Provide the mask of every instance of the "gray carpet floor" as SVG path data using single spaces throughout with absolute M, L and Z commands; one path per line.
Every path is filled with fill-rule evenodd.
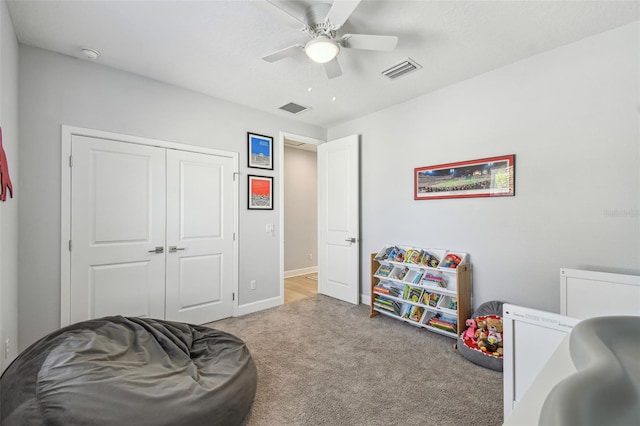
M 452 347 L 454 340 L 380 315 L 368 318 L 369 307 L 363 305 L 355 306 L 321 295 L 311 298 L 240 317 L 214 322 L 208 326 L 232 333 L 244 340 L 252 354 L 258 370 L 258 384 L 254 404 L 245 422 L 245 426 L 298 425 L 473 425 L 502 425 L 502 374 L 476 365 L 461 357 Z

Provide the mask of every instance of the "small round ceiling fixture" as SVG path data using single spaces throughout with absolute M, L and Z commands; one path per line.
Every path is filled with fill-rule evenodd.
M 340 47 L 335 41 L 325 36 L 320 36 L 307 42 L 304 48 L 305 52 L 311 60 L 317 63 L 326 63 L 334 59 L 340 53 Z
M 84 47 L 86 48 L 81 48 L 81 52 L 84 58 L 88 59 L 89 60 L 97 60 L 101 53 L 94 49 L 88 48 Z

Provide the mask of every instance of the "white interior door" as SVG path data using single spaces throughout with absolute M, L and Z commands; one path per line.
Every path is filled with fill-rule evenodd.
M 325 143 L 318 146 L 318 260 L 319 267 L 318 276 L 320 293 L 354 304 L 359 304 L 359 250 L 359 135 L 354 135 Z
M 167 150 L 167 256 L 166 319 L 191 323 L 200 324 L 228 317 L 233 314 L 234 256 L 234 185 L 233 181 L 234 163 L 233 158 L 182 151 Z
M 73 158 L 71 193 L 71 230 L 70 323 L 108 315 L 119 315 L 162 318 L 164 314 L 165 286 L 165 149 L 74 135 L 70 144 Z

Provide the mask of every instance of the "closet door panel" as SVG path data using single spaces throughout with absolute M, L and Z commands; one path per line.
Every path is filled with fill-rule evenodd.
M 73 160 L 71 198 L 71 263 L 70 322 L 75 322 L 108 315 L 146 316 L 164 318 L 165 264 L 164 248 L 165 240 L 165 150 L 160 148 L 74 135 L 71 147 Z
M 167 270 L 166 317 L 170 320 L 200 324 L 228 317 L 233 314 L 233 299 L 234 207 L 233 160 L 228 157 L 181 151 L 168 150 L 167 155 Z

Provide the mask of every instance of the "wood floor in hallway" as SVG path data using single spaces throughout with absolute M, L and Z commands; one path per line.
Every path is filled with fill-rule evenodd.
M 317 293 L 317 287 L 318 283 L 317 278 L 317 274 L 307 274 L 305 275 L 296 276 L 285 279 L 285 289 L 284 300 L 285 304 L 296 301 L 315 296 Z M 314 277 L 317 279 L 312 279 L 307 277 Z

